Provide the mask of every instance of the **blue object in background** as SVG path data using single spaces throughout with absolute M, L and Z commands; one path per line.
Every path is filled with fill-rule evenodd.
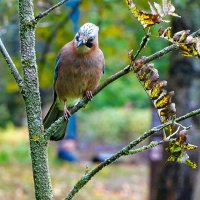
M 76 32 L 79 30 L 79 22 L 80 14 L 79 5 L 81 1 L 79 0 L 71 0 L 67 2 L 66 1 L 65 6 L 70 7 L 73 9 L 74 9 L 74 10 L 71 16 L 70 17 L 71 22 L 72 20 L 73 26 L 73 31 Z
M 76 140 L 77 138 L 77 129 L 76 120 L 76 116 L 75 114 L 71 116 L 68 123 L 66 130 L 66 133 L 64 139 L 72 139 Z
M 77 157 L 72 153 L 74 152 L 68 151 L 64 150 L 66 149 L 59 148 L 58 153 L 58 155 L 59 159 L 69 162 L 78 162 L 79 161 Z
M 74 151 L 76 147 L 77 132 L 76 117 L 75 115 L 72 115 L 72 117 L 70 117 L 66 130 L 65 136 L 64 138 L 59 145 L 58 150 L 58 157 L 63 160 L 70 162 L 77 162 L 79 161 L 77 157 L 74 153 Z M 74 146 L 74 149 L 69 149 L 65 147 L 71 146 L 70 144 L 71 142 Z

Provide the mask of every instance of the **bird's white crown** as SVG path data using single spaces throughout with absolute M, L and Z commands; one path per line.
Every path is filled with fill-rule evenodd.
M 97 37 L 96 36 L 98 35 L 99 27 L 92 23 L 85 23 L 84 25 L 80 27 L 79 32 L 81 35 L 87 38 Z

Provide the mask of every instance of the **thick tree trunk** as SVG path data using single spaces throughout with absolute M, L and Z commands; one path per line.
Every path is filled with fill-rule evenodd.
M 47 145 L 47 141 L 43 137 L 43 130 L 41 109 L 41 105 L 39 89 L 37 69 L 36 61 L 35 48 L 35 28 L 33 8 L 33 4 L 32 0 L 19 0 L 19 8 L 20 30 L 21 54 L 21 60 L 23 68 L 24 74 L 24 88 L 22 88 L 22 92 L 25 102 L 27 114 L 28 125 L 30 140 L 30 146 L 32 162 L 33 174 L 35 186 L 35 191 L 36 199 L 41 200 L 45 200 L 52 199 L 52 190 L 50 177 L 49 173 L 48 162 Z

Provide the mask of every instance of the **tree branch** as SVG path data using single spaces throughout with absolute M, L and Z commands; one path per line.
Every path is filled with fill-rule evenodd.
M 96 167 L 88 172 L 84 175 L 82 177 L 75 185 L 73 189 L 70 192 L 65 199 L 66 200 L 71 200 L 78 191 L 85 185 L 86 185 L 93 176 L 105 167 L 111 164 L 115 161 L 121 157 L 126 155 L 133 154 L 152 148 L 164 142 L 164 141 L 157 142 L 151 143 L 143 148 L 144 149 L 139 148 L 134 150 L 131 149 L 153 134 L 161 130 L 170 125 L 174 124 L 175 122 L 179 122 L 184 120 L 193 116 L 199 115 L 200 113 L 200 107 L 199 109 L 192 111 L 189 113 L 173 120 L 169 121 L 166 123 L 153 128 L 148 131 L 147 131 L 141 136 L 135 140 L 134 140 L 121 150 L 103 162 L 101 163 Z
M 93 96 L 97 95 L 97 94 L 107 86 L 116 80 L 132 71 L 132 65 L 129 65 L 124 68 L 108 78 L 105 82 L 98 86 L 93 92 Z M 168 46 L 161 50 L 149 56 L 144 59 L 143 65 L 148 63 L 156 59 L 161 57 L 174 50 L 178 49 L 178 46 L 174 44 L 173 44 L 169 46 Z M 48 139 L 53 135 L 55 130 L 56 130 L 65 122 L 64 117 L 60 117 L 56 122 L 51 125 L 45 132 L 44 136 L 47 140 Z M 89 101 L 85 96 L 84 98 L 80 100 L 78 104 L 77 104 L 71 109 L 70 110 L 71 114 L 73 114 L 79 110 L 80 109 L 86 106 L 86 105 Z M 200 28 L 199 30 L 191 34 L 194 38 L 195 37 L 200 35 Z
M 170 141 L 168 140 L 163 140 L 159 141 L 153 141 L 149 143 L 149 144 L 136 149 L 130 150 L 127 155 L 132 155 L 138 153 L 143 152 L 147 150 L 151 149 L 159 145 Z
M 30 153 L 32 164 L 33 177 L 34 181 L 35 193 L 35 199 L 38 200 L 46 199 L 49 200 L 53 199 L 52 185 L 49 171 L 48 158 L 48 142 L 41 139 L 39 143 L 37 140 L 43 136 L 42 114 L 40 94 L 39 88 L 39 84 L 36 59 L 35 44 L 35 27 L 33 23 L 34 21 L 34 7 L 33 0 L 19 0 L 19 7 L 18 5 L 19 13 L 19 25 L 20 41 L 21 61 L 23 69 L 24 77 L 24 84 L 26 87 L 25 94 L 23 95 L 26 108 L 27 120 L 29 133 L 30 149 Z
M 66 2 L 70 0 L 63 0 L 53 6 L 47 10 L 41 13 L 37 16 L 35 17 L 35 21 L 36 23 L 44 17 L 46 16 L 55 9 L 57 8 Z
M 0 51 L 2 54 L 9 67 L 11 72 L 17 83 L 20 89 L 23 85 L 23 80 L 20 74 L 19 73 L 19 72 L 10 56 L 7 51 L 1 39 L 0 37 Z

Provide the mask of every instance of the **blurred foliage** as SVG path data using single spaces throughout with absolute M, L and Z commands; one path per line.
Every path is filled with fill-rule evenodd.
M 30 158 L 29 151 L 27 151 L 28 147 L 28 136 L 27 131 L 24 127 L 24 129 L 17 129 L 11 125 L 7 125 L 6 129 L 0 129 L 0 164 L 11 164 L 17 163 L 26 164 L 31 162 Z
M 6 128 L 0 128 L 0 165 L 7 164 L 21 164 L 25 165 L 27 164 L 31 164 L 31 161 L 29 149 L 29 145 L 28 132 L 27 128 L 17 128 L 15 127 L 11 124 L 7 124 Z M 58 159 L 57 161 L 56 156 L 55 145 L 50 145 L 49 152 L 49 159 L 50 163 L 55 165 L 58 164 Z
M 29 146 L 28 136 L 26 128 L 16 128 L 10 125 L 8 125 L 6 129 L 0 129 L 0 175 L 1 179 L 0 184 L 0 199 L 12 200 L 14 199 L 27 200 L 34 199 L 34 185 L 32 175 L 30 153 L 26 150 Z M 132 200 L 147 199 L 148 193 L 148 168 L 145 162 L 141 162 L 140 154 L 139 157 L 134 157 L 134 163 L 130 165 L 128 164 L 115 164 L 103 170 L 93 179 L 88 183 L 87 187 L 78 194 L 74 199 L 80 200 L 121 200 L 128 199 Z M 69 191 L 80 178 L 86 170 L 94 168 L 96 164 L 89 163 L 73 164 L 65 162 L 58 162 L 55 158 L 56 149 L 55 143 L 50 143 L 49 148 L 50 169 L 52 177 L 52 182 L 54 190 L 54 200 L 63 199 L 66 194 L 66 191 Z
M 106 61 L 106 70 L 101 82 L 111 75 L 124 67 L 129 63 L 128 56 L 128 52 L 132 49 L 136 52 L 139 47 L 141 40 L 144 35 L 144 31 L 141 25 L 133 18 L 124 1 L 112 0 L 96 0 L 92 1 L 81 1 L 80 8 L 80 25 L 89 21 L 99 25 L 100 29 L 99 36 L 100 46 L 104 53 Z M 37 26 L 36 39 L 37 58 L 41 88 L 45 90 L 53 87 L 53 77 L 55 61 L 57 54 L 64 44 L 73 39 L 74 33 L 72 23 L 68 18 L 72 9 L 63 5 L 50 14 L 45 18 L 41 20 Z M 98 95 L 88 107 L 91 111 L 105 107 L 117 107 L 122 106 L 131 101 L 134 107 L 144 108 L 150 105 L 147 96 L 132 73 L 122 78 L 111 85 Z M 19 41 L 18 32 L 17 9 L 17 1 L 11 0 L 0 0 L 0 35 L 13 58 L 17 67 L 21 70 L 21 66 L 19 58 Z M 18 101 L 8 106 L 7 101 L 17 98 L 17 89 L 15 82 L 1 56 L 0 58 L 0 67 L 2 72 L 0 76 L 1 81 L 0 86 L 4 97 L 0 99 L 1 106 L 0 110 L 9 111 L 2 121 L 5 122 L 9 119 L 13 121 L 13 116 L 21 115 L 17 119 L 23 119 L 24 108 L 23 103 Z M 157 30 L 152 30 L 153 36 L 142 54 L 147 56 L 164 47 L 167 43 L 157 37 Z M 36 15 L 48 8 L 59 1 L 53 0 L 49 1 L 43 0 L 35 0 L 35 11 Z M 166 57 L 160 60 L 154 62 L 159 66 L 159 70 L 161 77 L 166 75 L 168 62 Z M 140 1 L 136 1 L 140 9 L 150 9 L 146 1 Z M 48 46 L 47 51 L 43 51 L 45 46 Z M 17 106 L 21 109 L 11 110 Z M 51 96 L 52 92 L 47 94 Z M 14 121 L 15 125 L 18 122 Z
M 104 108 L 100 110 L 92 112 L 81 112 L 78 116 L 78 131 L 80 135 L 81 140 L 90 140 L 90 142 L 95 141 L 102 142 L 108 144 L 114 144 L 127 143 L 130 139 L 133 139 L 140 135 L 150 128 L 151 120 L 151 114 L 150 109 L 138 109 L 136 108 L 130 109 L 131 105 L 127 104 L 125 108 Z
M 200 1 L 198 0 L 193 0 L 191 4 L 191 1 L 189 0 L 174 0 L 175 5 L 180 8 L 183 9 L 185 9 L 187 7 L 188 9 L 188 5 L 190 7 L 196 8 L 200 6 Z M 194 10 L 196 10 L 195 8 Z

